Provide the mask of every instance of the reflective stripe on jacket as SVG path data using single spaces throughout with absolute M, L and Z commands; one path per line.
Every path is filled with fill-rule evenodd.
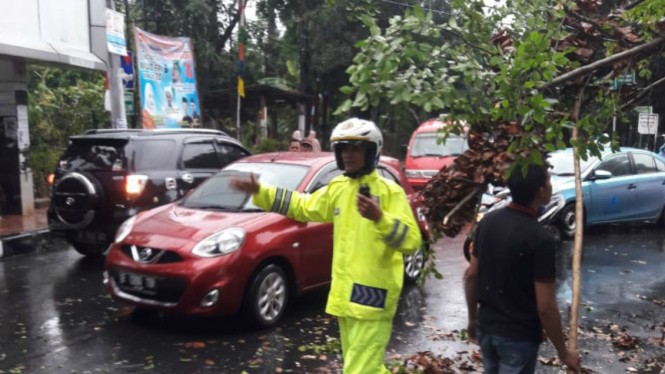
M 370 174 L 357 179 L 341 176 L 332 180 L 329 185 L 310 195 L 261 184 L 259 192 L 253 196 L 253 204 L 266 210 L 282 214 L 301 222 L 332 222 L 334 226 L 332 281 L 326 312 L 338 316 L 370 320 L 388 319 L 394 316 L 402 287 L 404 271 L 403 254 L 414 254 L 421 246 L 421 234 L 404 191 L 398 184 L 380 177 L 376 170 Z M 369 184 L 371 196 L 379 202 L 383 213 L 381 220 L 376 223 L 361 216 L 357 207 L 357 197 L 360 187 Z

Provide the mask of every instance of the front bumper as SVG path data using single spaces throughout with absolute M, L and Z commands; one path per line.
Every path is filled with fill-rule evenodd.
M 420 178 L 410 178 L 408 180 L 414 190 L 422 190 L 426 184 L 430 181 L 430 179 Z
M 146 264 L 135 261 L 120 250 L 120 245 L 114 244 L 108 254 L 105 269 L 108 276 L 107 291 L 117 300 L 124 303 L 145 308 L 158 310 L 169 313 L 207 316 L 234 315 L 239 312 L 244 294 L 246 279 L 239 268 L 233 267 L 233 273 L 228 272 L 232 268 L 228 265 L 234 261 L 239 252 L 216 258 L 205 259 L 201 258 L 184 258 L 179 262 L 163 264 Z M 157 279 L 155 289 L 156 295 L 149 295 L 121 284 L 120 273 L 145 276 Z M 200 306 L 202 300 L 208 293 L 215 289 L 219 290 L 220 298 L 216 305 L 205 308 Z

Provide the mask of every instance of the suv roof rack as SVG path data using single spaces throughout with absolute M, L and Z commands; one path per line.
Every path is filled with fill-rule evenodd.
M 162 134 L 167 133 L 194 133 L 215 134 L 227 136 L 229 135 L 220 130 L 210 129 L 204 129 L 174 128 L 172 129 L 93 129 L 85 131 L 85 135 L 104 134 L 109 134 L 132 133 L 138 134 L 141 133 L 145 134 L 154 133 L 158 133 Z

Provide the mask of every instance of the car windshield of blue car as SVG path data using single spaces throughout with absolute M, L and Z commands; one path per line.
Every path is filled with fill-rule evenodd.
M 468 149 L 468 144 L 466 138 L 456 135 L 450 135 L 443 144 L 439 139 L 443 140 L 442 133 L 434 132 L 429 132 L 427 133 L 421 133 L 417 135 L 411 147 L 410 155 L 412 158 L 425 157 L 451 157 L 458 156 Z
M 574 176 L 574 168 L 573 157 L 572 153 L 568 152 L 564 152 L 560 153 L 554 153 L 550 155 L 547 162 L 551 165 L 550 174 L 563 177 L 568 176 Z M 585 161 L 580 159 L 580 167 L 581 173 L 584 173 L 587 168 L 592 164 L 595 159 L 596 158 L 590 157 Z
M 233 178 L 249 178 L 250 173 L 254 173 L 255 177 L 262 183 L 290 190 L 296 190 L 309 171 L 308 167 L 294 165 L 274 163 L 237 163 L 231 165 L 205 182 L 180 203 L 185 207 L 197 209 L 243 212 L 258 212 L 262 210 L 254 205 L 250 196 L 244 193 L 236 191 L 230 188 L 229 183 Z

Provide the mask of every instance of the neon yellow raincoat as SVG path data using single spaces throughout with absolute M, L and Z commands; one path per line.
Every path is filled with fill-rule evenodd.
M 383 178 L 375 170 L 369 174 L 356 179 L 340 176 L 332 180 L 329 185 L 308 196 L 279 188 L 263 185 L 253 199 L 254 204 L 266 210 L 281 213 L 298 221 L 317 222 L 334 222 L 332 281 L 326 312 L 339 317 L 349 317 L 362 320 L 384 320 L 393 318 L 402 287 L 404 270 L 403 254 L 414 254 L 421 246 L 421 234 L 403 189 L 395 183 Z M 365 184 L 369 186 L 372 197 L 378 201 L 384 213 L 378 224 L 361 216 L 357 207 L 359 188 Z
M 344 361 L 344 374 L 390 374 L 384 365 L 385 349 L 389 342 L 392 330 L 392 322 L 402 288 L 404 271 L 403 254 L 414 254 L 421 246 L 421 234 L 403 189 L 395 183 L 384 179 L 375 171 L 357 179 L 341 176 L 332 180 L 329 185 L 309 196 L 263 184 L 253 198 L 254 204 L 266 210 L 283 214 L 299 221 L 334 223 L 332 282 L 326 312 L 339 317 L 340 332 Z M 383 213 L 381 220 L 376 223 L 361 216 L 357 207 L 357 197 L 360 187 L 368 184 L 372 198 L 378 201 Z

